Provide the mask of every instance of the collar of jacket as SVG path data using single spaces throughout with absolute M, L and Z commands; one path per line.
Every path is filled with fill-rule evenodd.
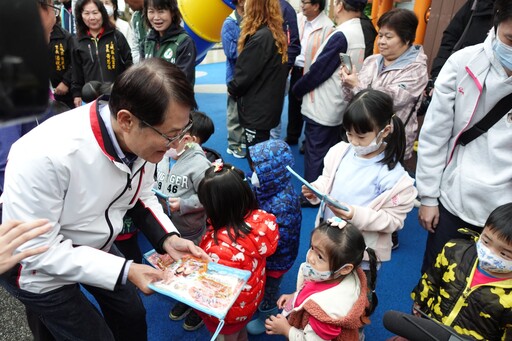
M 90 119 L 92 131 L 95 138 L 99 146 L 105 155 L 111 160 L 120 163 L 124 163 L 117 154 L 115 148 L 111 139 L 109 135 L 106 127 L 101 117 L 99 108 L 100 102 L 109 101 L 109 95 L 103 95 L 95 101 L 93 103 L 90 107 Z

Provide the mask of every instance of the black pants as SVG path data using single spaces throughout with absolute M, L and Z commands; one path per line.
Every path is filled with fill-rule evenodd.
M 301 135 L 303 126 L 303 121 L 301 112 L 302 98 L 297 98 L 292 92 L 293 87 L 296 83 L 303 75 L 303 68 L 294 66 L 292 69 L 290 79 L 290 89 L 288 93 L 288 114 L 287 137 L 287 141 L 292 143 L 298 141 Z
M 459 232 L 457 230 L 461 228 L 465 228 L 473 230 L 479 233 L 482 233 L 483 228 L 471 224 L 464 221 L 463 220 L 447 211 L 441 203 L 439 203 L 439 222 L 435 230 L 435 233 L 429 233 L 428 236 L 421 270 L 423 274 L 430 268 L 446 243 L 452 239 L 469 239 L 470 237 Z

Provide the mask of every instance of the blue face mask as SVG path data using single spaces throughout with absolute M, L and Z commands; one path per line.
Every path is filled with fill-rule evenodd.
M 493 48 L 496 57 L 501 64 L 503 66 L 509 70 L 512 71 L 512 47 L 505 44 L 499 39 L 499 36 L 496 36 L 496 39 Z

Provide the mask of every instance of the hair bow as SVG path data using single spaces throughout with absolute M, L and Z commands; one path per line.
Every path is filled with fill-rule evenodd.
M 339 227 L 337 228 L 342 229 L 347 225 L 347 221 L 344 220 L 338 217 L 334 217 L 327 219 L 328 224 L 333 227 Z
M 212 164 L 214 167 L 214 172 L 220 172 L 223 168 L 223 164 L 224 166 L 222 159 L 216 159 Z

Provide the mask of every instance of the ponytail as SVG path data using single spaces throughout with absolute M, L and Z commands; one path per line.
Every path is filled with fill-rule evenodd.
M 370 269 L 369 270 L 369 276 L 367 276 L 367 285 L 369 290 L 371 291 L 368 296 L 369 296 L 370 305 L 365 309 L 366 316 L 370 316 L 376 308 L 378 304 L 378 298 L 375 291 L 376 287 L 377 275 L 377 257 L 374 250 L 371 248 L 367 247 L 366 252 L 368 252 Z
M 390 123 L 392 130 L 390 134 L 384 139 L 387 144 L 384 157 L 381 162 L 387 165 L 389 170 L 393 170 L 398 163 L 403 164 L 406 147 L 405 130 L 404 125 L 401 119 L 398 116 L 394 115 L 391 118 Z

